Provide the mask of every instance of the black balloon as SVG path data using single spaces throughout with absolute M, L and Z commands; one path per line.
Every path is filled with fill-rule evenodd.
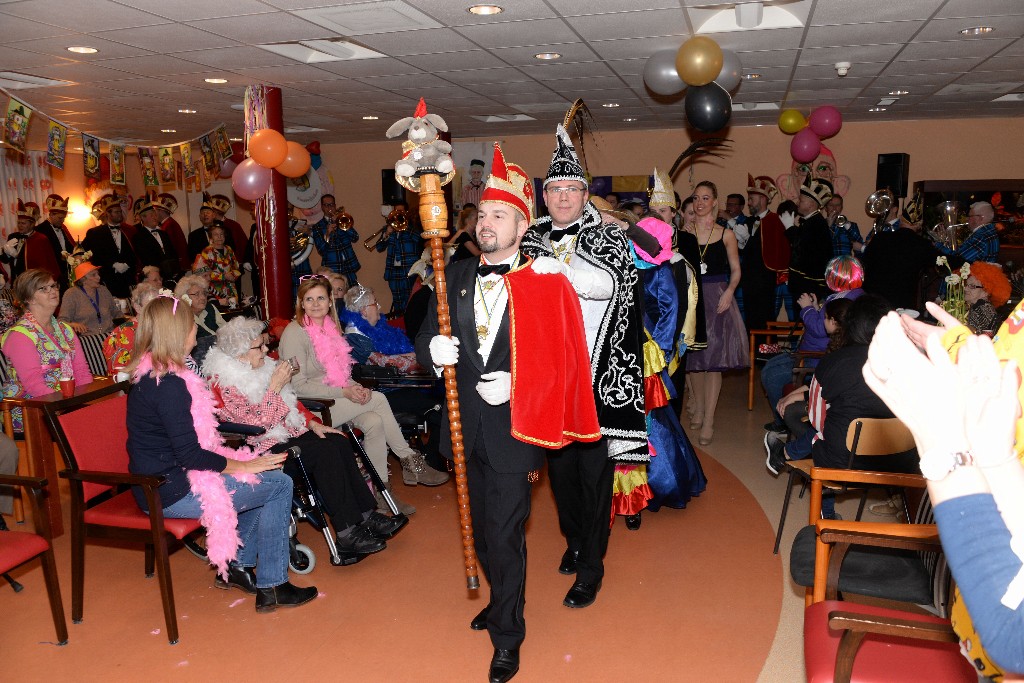
M 706 85 L 688 88 L 685 97 L 685 111 L 686 117 L 690 124 L 702 132 L 714 132 L 720 130 L 728 124 L 731 117 L 732 107 L 731 95 L 717 83 L 713 82 Z

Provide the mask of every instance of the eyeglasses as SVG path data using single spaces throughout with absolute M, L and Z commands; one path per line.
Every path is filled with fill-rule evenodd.
M 980 214 L 968 214 L 967 218 L 984 218 L 984 216 Z
M 984 289 L 984 286 L 980 284 L 974 285 L 976 284 L 966 284 L 964 285 L 965 289 Z
M 545 189 L 545 192 L 556 196 L 563 195 L 572 197 L 581 194 L 585 191 L 585 188 L 572 186 L 568 187 L 550 187 Z
M 56 283 L 52 283 L 40 287 L 35 291 L 40 292 L 48 293 L 59 289 L 59 285 Z
M 326 276 L 318 274 L 310 274 L 308 275 L 304 275 L 299 277 L 300 282 L 313 279 L 314 280 L 327 280 Z
M 268 345 L 265 343 L 261 342 L 261 343 L 255 346 L 251 346 L 249 350 L 264 350 L 264 351 L 268 349 Z

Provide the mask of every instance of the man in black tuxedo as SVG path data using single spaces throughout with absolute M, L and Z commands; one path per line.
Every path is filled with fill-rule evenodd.
M 174 279 L 178 272 L 178 257 L 170 236 L 159 227 L 160 220 L 155 196 L 144 196 L 135 201 L 134 214 L 140 219 L 136 227 L 136 233 L 134 245 L 141 266 L 157 266 L 160 270 L 161 280 Z
M 418 362 L 439 372 L 442 366 L 455 364 L 475 542 L 478 559 L 491 588 L 490 601 L 470 623 L 472 630 L 488 630 L 494 649 L 488 676 L 492 683 L 510 680 L 519 669 L 519 648 L 525 637 L 524 605 L 526 560 L 525 527 L 531 504 L 531 474 L 543 465 L 545 450 L 534 427 L 545 420 L 536 415 L 557 412 L 581 393 L 590 403 L 592 439 L 600 438 L 588 376 L 580 385 L 581 392 L 551 386 L 550 404 L 529 415 L 511 410 L 513 358 L 521 374 L 529 361 L 523 355 L 543 353 L 534 344 L 517 339 L 517 349 L 512 348 L 513 331 L 531 339 L 539 328 L 561 348 L 576 349 L 576 353 L 563 354 L 562 362 L 585 375 L 589 364 L 581 315 L 576 327 L 540 322 L 539 307 L 552 317 L 561 315 L 554 309 L 566 302 L 576 304 L 576 296 L 563 276 L 539 275 L 525 268 L 530 260 L 519 252 L 520 241 L 529 227 L 533 204 L 529 177 L 517 166 L 505 163 L 496 144 L 495 159 L 480 204 L 475 238 L 483 254 L 481 260 L 467 259 L 451 265 L 447 275 L 452 337 L 440 336 L 437 317 L 428 315 L 415 339 Z M 442 418 L 441 451 L 451 458 L 449 421 Z M 514 295 L 515 311 L 533 320 L 533 326 L 509 318 Z M 518 294 L 523 286 L 541 287 L 542 296 Z M 559 435 L 573 432 L 566 421 L 556 428 Z M 437 294 L 433 293 L 427 310 L 436 310 Z M 558 361 L 545 356 L 544 364 Z
M 76 243 L 68 228 L 64 225 L 68 210 L 69 199 L 56 194 L 50 194 L 45 199 L 43 209 L 47 216 L 47 220 L 40 223 L 36 226 L 36 230 L 46 236 L 52 244 L 56 260 L 62 271 L 67 271 L 68 265 L 61 252 L 73 253 Z M 69 287 L 69 277 L 61 277 L 58 281 L 62 295 Z
M 190 265 L 195 263 L 195 259 L 210 242 L 209 233 L 210 228 L 216 223 L 223 222 L 226 212 L 231 208 L 231 202 L 223 195 L 212 195 L 204 193 L 199 215 L 201 228 L 191 231 L 188 236 L 188 245 Z M 232 238 L 232 231 L 225 229 L 225 244 L 235 250 L 236 258 L 241 255 L 235 249 L 235 244 Z
M 92 252 L 91 262 L 100 267 L 103 282 L 115 298 L 130 298 L 130 288 L 136 283 L 136 255 L 128 234 L 121 228 L 124 216 L 118 195 L 106 195 L 93 203 L 92 214 L 102 223 L 87 232 L 82 244 L 83 249 Z

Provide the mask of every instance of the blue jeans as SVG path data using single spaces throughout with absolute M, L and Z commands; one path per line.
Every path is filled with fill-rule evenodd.
M 243 567 L 256 567 L 256 584 L 260 589 L 273 587 L 287 582 L 290 511 L 292 496 L 292 480 L 280 470 L 269 470 L 260 474 L 260 483 L 253 485 L 242 483 L 229 476 L 223 477 L 227 491 L 231 494 L 238 517 L 237 527 L 241 543 L 235 565 Z M 199 501 L 192 492 L 188 495 L 163 509 L 164 516 L 170 518 L 199 518 L 202 512 Z
M 777 412 L 776 407 L 779 401 L 783 396 L 783 391 L 786 385 L 792 382 L 793 369 L 796 364 L 794 356 L 789 353 L 782 353 L 769 359 L 761 370 L 760 379 L 762 385 L 766 392 L 772 415 L 776 423 L 782 424 L 783 418 Z

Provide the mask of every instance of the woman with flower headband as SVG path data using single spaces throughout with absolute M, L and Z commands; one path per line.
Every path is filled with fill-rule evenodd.
M 22 318 L 3 335 L 2 348 L 10 363 L 10 378 L 3 388 L 4 398 L 41 396 L 58 391 L 61 377 L 76 379 L 80 386 L 92 382 L 92 376 L 80 341 L 69 324 L 57 320 L 54 316 L 60 297 L 59 286 L 49 272 L 41 269 L 31 269 L 19 275 L 14 284 L 15 297 L 23 311 Z M 22 429 L 20 408 L 13 411 L 16 432 Z
M 298 588 L 287 581 L 289 532 L 292 480 L 280 470 L 287 454 L 258 455 L 248 448 L 233 450 L 225 446 L 217 430 L 214 398 L 201 377 L 185 367 L 185 359 L 196 344 L 196 326 L 191 309 L 184 301 L 168 296 L 159 296 L 146 305 L 139 317 L 135 356 L 128 370 L 136 385 L 128 396 L 126 423 L 130 472 L 165 477 L 159 491 L 165 518 L 199 518 L 207 531 L 208 558 L 219 572 L 215 584 L 220 589 L 235 588 L 256 596 L 256 610 L 261 613 L 304 604 L 317 597 L 316 587 Z M 138 489 L 132 490 L 141 509 L 148 512 L 145 497 Z
M 305 276 L 300 280 L 294 318 L 282 333 L 279 348 L 280 358 L 297 360 L 299 368 L 292 381 L 296 393 L 301 396 L 336 399 L 331 409 L 332 421 L 336 426 L 350 421 L 363 432 L 365 450 L 382 479 L 387 483 L 387 456 L 389 446 L 402 463 L 404 483 L 409 484 L 439 485 L 448 480 L 447 474 L 435 471 L 427 466 L 421 453 L 411 448 L 406 441 L 387 400 L 381 393 L 370 390 L 351 380 L 351 350 L 341 331 L 329 283 L 324 277 Z M 416 508 L 400 502 L 399 507 L 404 514 L 412 514 Z

